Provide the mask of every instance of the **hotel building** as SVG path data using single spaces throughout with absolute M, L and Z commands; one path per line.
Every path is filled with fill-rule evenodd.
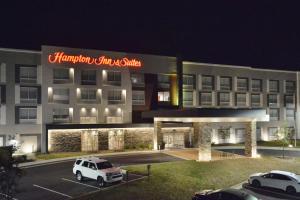
M 209 123 L 209 143 L 232 143 L 247 142 L 247 122 L 254 122 L 255 135 L 252 139 L 269 141 L 277 139 L 277 133 L 280 127 L 284 127 L 295 134 L 296 139 L 300 137 L 299 109 L 299 72 L 253 68 L 249 67 L 202 63 L 183 61 L 179 58 L 162 56 L 137 54 L 50 46 L 42 46 L 41 51 L 37 51 L 10 49 L 0 49 L 0 85 L 1 92 L 0 121 L 0 146 L 7 145 L 12 141 L 19 141 L 22 152 L 49 151 L 94 151 L 108 149 L 141 148 L 174 148 L 195 147 L 199 145 L 201 139 L 198 133 L 203 129 L 202 122 Z

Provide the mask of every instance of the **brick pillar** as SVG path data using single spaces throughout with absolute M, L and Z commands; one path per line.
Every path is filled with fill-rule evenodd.
M 159 149 L 159 145 L 161 146 L 163 141 L 163 137 L 161 129 L 162 123 L 163 122 L 158 121 L 154 121 L 154 128 L 153 143 L 154 150 L 158 150 Z
M 208 123 L 198 122 L 196 126 L 198 126 L 198 134 L 195 131 L 195 135 L 198 135 L 199 152 L 198 155 L 198 161 L 210 161 L 211 159 L 211 130 L 212 130 L 208 125 Z
M 248 122 L 246 123 L 245 140 L 245 156 L 250 157 L 256 157 L 257 151 L 256 131 L 256 121 L 254 120 L 250 122 Z

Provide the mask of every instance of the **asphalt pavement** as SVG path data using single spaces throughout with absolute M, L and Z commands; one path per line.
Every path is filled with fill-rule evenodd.
M 103 189 L 98 187 L 95 181 L 89 180 L 81 182 L 77 182 L 72 172 L 74 161 L 67 161 L 63 162 L 40 166 L 28 167 L 24 169 L 26 174 L 20 181 L 18 186 L 17 193 L 14 200 L 59 200 L 68 199 L 87 193 L 92 192 Z M 138 164 L 159 163 L 164 162 L 177 161 L 182 159 L 174 157 L 161 153 L 151 153 L 147 154 L 137 154 L 125 155 L 105 156 L 101 157 L 108 160 L 112 163 L 117 166 L 122 166 Z M 134 174 L 129 174 L 129 181 L 137 180 L 143 178 L 142 176 Z M 107 188 L 111 187 L 115 187 L 118 185 L 112 185 Z M 125 184 L 124 182 L 120 184 Z M 145 170 L 146 173 L 146 167 Z

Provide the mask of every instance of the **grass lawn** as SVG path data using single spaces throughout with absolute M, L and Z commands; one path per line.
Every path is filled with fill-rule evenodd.
M 300 160 L 284 160 L 276 158 L 265 157 L 256 159 L 246 158 L 231 160 L 225 160 L 208 162 L 182 161 L 157 164 L 153 164 L 151 170 L 152 174 L 149 181 L 147 178 L 121 186 L 111 190 L 97 192 L 87 196 L 83 196 L 77 199 L 84 200 L 97 200 L 95 199 L 108 200 L 118 199 L 127 200 L 136 200 L 140 199 L 147 200 L 158 200 L 162 199 L 167 200 L 190 200 L 194 192 L 206 189 L 215 189 L 227 187 L 237 184 L 247 179 L 250 174 L 257 172 L 262 172 L 274 169 L 294 171 L 292 172 L 300 173 Z M 126 168 L 131 172 L 142 174 L 146 172 L 146 165 L 137 165 Z

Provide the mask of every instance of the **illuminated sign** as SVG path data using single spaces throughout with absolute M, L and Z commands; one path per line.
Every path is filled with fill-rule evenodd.
M 143 63 L 139 60 L 134 58 L 130 59 L 126 57 L 124 57 L 117 59 L 110 58 L 103 55 L 96 57 L 85 56 L 80 54 L 81 55 L 70 55 L 66 54 L 63 52 L 56 52 L 54 53 L 49 55 L 47 60 L 51 63 L 71 63 L 75 64 L 79 63 L 93 65 L 104 65 L 114 67 L 141 67 Z

